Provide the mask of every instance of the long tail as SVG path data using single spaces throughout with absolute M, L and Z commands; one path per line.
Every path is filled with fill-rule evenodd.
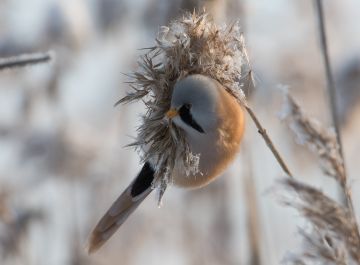
M 148 162 L 144 164 L 142 169 L 135 179 L 118 198 L 98 223 L 92 232 L 88 244 L 88 252 L 90 253 L 94 252 L 100 248 L 116 231 L 125 221 L 130 215 L 151 192 L 152 190 L 152 184 L 154 177 L 154 171 Z

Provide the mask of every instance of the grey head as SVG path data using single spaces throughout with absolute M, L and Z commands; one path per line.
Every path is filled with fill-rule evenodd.
M 176 83 L 173 91 L 171 103 L 171 109 L 173 112 L 173 121 L 176 125 L 185 130 L 189 134 L 197 136 L 204 134 L 211 133 L 216 130 L 218 121 L 217 112 L 217 106 L 219 95 L 218 83 L 214 80 L 208 77 L 201 75 L 190 75 Z

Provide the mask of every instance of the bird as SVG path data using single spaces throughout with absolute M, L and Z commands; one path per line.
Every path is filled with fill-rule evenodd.
M 183 188 L 199 188 L 208 184 L 224 172 L 237 155 L 243 135 L 245 126 L 244 110 L 242 106 L 234 96 L 228 92 L 226 88 L 216 80 L 208 76 L 200 74 L 193 74 L 185 77 L 176 82 L 172 91 L 170 107 L 163 118 L 172 123 L 183 131 L 191 152 L 199 155 L 199 172 L 188 175 L 184 174 L 183 164 L 176 162 L 171 175 L 174 185 Z M 153 161 L 146 161 L 136 177 L 111 206 L 95 227 L 90 236 L 88 246 L 89 253 L 96 251 L 106 242 L 153 190 L 152 184 L 154 179 L 155 169 Z

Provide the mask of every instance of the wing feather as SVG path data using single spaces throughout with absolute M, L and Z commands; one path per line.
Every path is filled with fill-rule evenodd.
M 126 220 L 131 214 L 152 191 L 152 186 L 151 186 L 154 176 L 154 172 L 149 163 L 145 163 L 142 169 L 136 178 L 117 199 L 112 205 L 106 213 L 100 220 L 90 235 L 88 246 L 88 252 L 90 253 L 94 252 L 100 248 L 116 231 Z

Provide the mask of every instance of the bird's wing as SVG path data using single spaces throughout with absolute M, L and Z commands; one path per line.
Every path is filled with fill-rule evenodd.
M 148 162 L 144 164 L 142 169 L 135 179 L 118 198 L 98 223 L 92 232 L 88 244 L 88 252 L 91 253 L 95 251 L 101 247 L 115 232 L 125 221 L 130 215 L 151 192 L 152 190 L 152 184 L 154 177 L 154 171 Z

